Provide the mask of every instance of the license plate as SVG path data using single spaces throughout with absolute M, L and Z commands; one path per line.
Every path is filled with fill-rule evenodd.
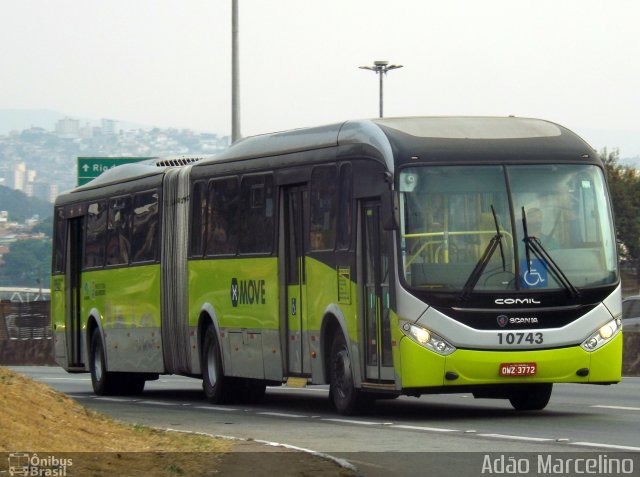
M 502 363 L 500 365 L 499 376 L 532 376 L 536 374 L 537 370 L 537 363 Z

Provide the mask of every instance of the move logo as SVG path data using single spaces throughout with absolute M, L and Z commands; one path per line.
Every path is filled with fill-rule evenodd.
M 231 282 L 230 295 L 232 306 L 236 307 L 239 305 L 257 305 L 266 303 L 265 293 L 266 294 L 265 280 L 238 280 L 237 278 L 233 278 Z

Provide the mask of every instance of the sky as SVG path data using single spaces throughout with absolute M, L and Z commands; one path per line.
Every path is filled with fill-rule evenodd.
M 241 132 L 243 136 L 378 115 L 378 80 L 374 72 L 357 68 L 381 59 L 403 66 L 384 77 L 384 116 L 445 115 L 512 115 L 543 118 L 562 124 L 584 136 L 594 147 L 619 146 L 624 154 L 640 154 L 640 2 L 635 0 L 239 0 L 239 29 Z M 0 0 L 0 109 L 52 109 L 76 118 L 107 118 L 152 126 L 186 128 L 228 135 L 231 131 L 231 0 Z M 607 133 L 617 134 L 623 144 L 602 144 Z

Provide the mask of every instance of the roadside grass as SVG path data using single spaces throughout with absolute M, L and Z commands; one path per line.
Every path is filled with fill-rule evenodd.
M 138 424 L 131 425 L 118 422 L 104 415 L 86 408 L 67 396 L 29 378 L 17 374 L 6 368 L 0 367 L 0 452 L 40 454 L 40 458 L 49 455 L 67 455 L 76 461 L 69 470 L 75 475 L 164 475 L 168 476 L 191 475 L 215 475 L 217 466 L 224 454 L 233 450 L 234 443 L 230 441 L 185 433 L 175 433 L 151 429 Z M 0 463 L 0 470 L 5 467 Z
M 55 473 L 55 467 L 40 475 L 53 475 L 107 477 L 118 476 L 154 476 L 169 477 L 192 476 L 259 476 L 286 475 L 324 477 L 333 476 L 355 476 L 354 472 L 318 456 L 292 451 L 282 447 L 267 447 L 252 441 L 235 441 L 198 434 L 157 430 L 138 424 L 127 424 L 86 408 L 71 398 L 43 384 L 0 366 L 0 474 L 7 469 L 7 459 L 13 454 L 27 454 L 42 459 L 50 456 L 60 459 L 66 458 L 74 461 L 65 474 Z

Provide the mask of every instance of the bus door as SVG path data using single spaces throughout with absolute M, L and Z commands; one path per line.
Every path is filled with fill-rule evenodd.
M 84 216 L 69 219 L 67 223 L 68 229 L 66 251 L 65 288 L 66 292 L 65 301 L 65 322 L 68 363 L 69 367 L 79 366 L 83 364 L 81 309 L 81 269 L 84 232 Z
M 306 293 L 305 254 L 306 246 L 305 233 L 306 227 L 304 218 L 308 216 L 308 190 L 306 185 L 287 187 L 284 192 L 285 198 L 285 231 L 284 235 L 285 245 L 286 300 L 287 314 L 286 330 L 288 375 L 301 375 L 310 373 L 310 364 L 308 358 L 308 344 L 305 338 L 306 324 Z
M 380 221 L 380 212 L 381 206 L 379 201 L 368 201 L 363 204 L 362 211 L 363 215 L 362 219 L 363 281 L 364 285 L 363 290 L 364 315 L 365 321 L 364 334 L 366 369 L 366 379 L 370 381 L 391 381 L 395 379 L 393 367 L 391 331 L 390 327 L 389 276 L 390 271 L 388 249 L 388 233 L 382 229 Z

